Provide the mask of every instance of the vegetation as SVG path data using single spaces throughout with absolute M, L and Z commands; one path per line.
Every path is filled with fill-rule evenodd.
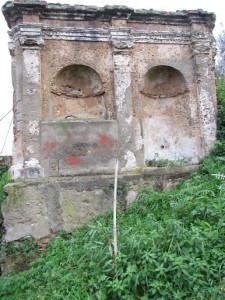
M 7 172 L 9 167 L 7 163 L 6 163 L 2 157 L 0 157 L 0 206 L 5 196 L 3 187 L 8 181 L 9 177 Z M 3 232 L 2 227 L 3 218 L 2 217 L 1 210 L 0 212 L 0 240 L 1 240 Z
M 3 187 L 8 181 L 8 175 L 9 163 L 7 159 L 4 159 L 4 157 L 0 157 L 0 203 L 3 200 L 4 196 L 4 192 Z
M 216 64 L 217 74 L 219 76 L 224 76 L 225 72 L 225 29 L 223 28 L 220 33 L 217 39 L 217 66 Z
M 63 233 L 53 241 L 49 243 L 47 250 L 33 262 L 29 270 L 4 276 L 0 279 L 0 300 L 7 300 L 15 299 L 20 300 L 38 299 L 49 300 L 74 299 L 89 300 L 125 299 L 156 300 L 225 300 L 225 181 L 221 175 L 225 173 L 225 156 L 223 144 L 225 139 L 224 134 L 225 130 L 224 117 L 225 104 L 224 95 L 225 86 L 224 81 L 219 81 L 218 86 L 219 103 L 218 116 L 218 136 L 219 140 L 210 157 L 203 161 L 199 171 L 193 174 L 191 179 L 184 181 L 171 191 L 157 192 L 148 187 L 140 191 L 137 201 L 128 207 L 126 211 L 118 215 L 118 241 L 119 253 L 115 263 L 113 257 L 112 234 L 112 213 L 108 212 L 104 216 L 96 218 L 71 234 Z
M 155 159 L 151 160 L 146 160 L 145 164 L 146 164 L 147 167 L 183 167 L 188 164 L 187 163 L 185 160 L 183 160 L 172 161 L 165 159 L 167 160 L 162 160 Z
M 207 299 L 216 300 L 225 298 L 224 270 L 225 266 L 224 254 L 225 234 L 225 183 L 210 174 L 225 173 L 225 158 L 210 158 L 202 163 L 201 171 L 194 174 L 192 178 L 183 182 L 179 187 L 168 192 L 155 192 L 148 188 L 141 191 L 137 201 L 118 217 L 118 236 L 119 254 L 115 265 L 113 260 L 112 233 L 112 215 L 109 211 L 105 216 L 97 218 L 82 228 L 75 231 L 72 235 L 62 234 L 49 244 L 46 252 L 34 262 L 29 270 L 1 278 L 0 284 L 0 299 L 158 299 L 189 299 Z

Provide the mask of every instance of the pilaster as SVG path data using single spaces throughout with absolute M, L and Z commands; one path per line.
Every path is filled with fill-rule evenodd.
M 216 102 L 215 85 L 215 81 L 213 63 L 212 38 L 211 34 L 196 32 L 192 32 L 192 43 L 193 55 L 195 64 L 196 76 L 196 84 L 198 101 L 201 126 L 202 150 L 202 157 L 206 156 L 213 145 L 216 139 Z
M 12 176 L 14 179 L 19 178 L 31 180 L 39 178 L 44 176 L 44 172 L 40 165 L 40 126 L 41 114 L 40 110 L 41 106 L 41 83 L 40 70 L 41 66 L 40 57 L 40 50 L 43 43 L 40 26 L 35 27 L 28 30 L 24 31 L 18 27 L 11 31 L 11 35 L 14 45 L 15 51 L 11 51 L 12 59 L 13 73 L 15 74 L 13 79 L 14 91 L 14 111 L 16 116 L 15 133 L 15 144 L 16 152 L 13 156 L 13 165 L 11 169 Z
M 116 113 L 119 129 L 120 127 L 120 152 L 121 164 L 122 170 L 127 170 L 132 169 L 136 167 L 136 161 L 134 153 L 132 151 L 132 144 L 133 122 L 133 112 L 132 89 L 131 80 L 130 59 L 131 61 L 130 53 L 133 46 L 130 29 L 124 28 L 116 28 L 111 30 L 111 39 L 113 50 L 114 74 L 115 99 L 116 105 Z

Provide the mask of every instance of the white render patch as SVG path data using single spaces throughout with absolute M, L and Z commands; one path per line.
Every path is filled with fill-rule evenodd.
M 204 71 L 204 76 L 209 79 L 210 79 L 210 74 L 208 66 L 207 68 L 208 62 L 208 57 L 204 57 L 203 59 Z
M 169 161 L 183 160 L 188 163 L 194 164 L 198 162 L 199 158 L 199 154 L 197 149 L 197 145 L 199 141 L 198 137 L 185 136 L 184 131 L 185 128 L 180 126 L 180 128 L 175 128 L 171 122 L 171 119 L 162 116 L 158 116 L 153 118 L 145 120 L 144 123 L 144 161 L 155 160 L 171 160 Z M 164 126 L 160 126 L 160 124 L 164 124 Z
M 9 171 L 9 172 L 11 176 L 14 180 L 20 177 L 21 175 L 21 170 L 23 169 L 23 165 L 22 163 L 18 163 L 12 166 L 11 167 Z
M 215 131 L 216 133 L 216 124 L 215 115 L 214 104 L 211 98 L 211 96 L 209 92 L 208 92 L 203 88 L 198 88 L 199 97 L 200 103 L 201 118 L 202 128 L 202 135 L 204 139 L 205 146 L 207 150 L 207 152 L 210 147 L 212 147 L 216 137 Z
M 32 155 L 34 152 L 32 144 L 31 146 L 29 146 L 27 147 L 27 151 L 29 151 Z
M 39 84 L 40 79 L 39 68 L 40 63 L 39 58 L 39 51 L 37 50 L 24 50 L 23 54 L 24 58 L 24 64 L 26 72 L 26 77 L 29 83 Z
M 40 166 L 39 162 L 36 158 L 31 158 L 29 161 L 25 161 L 25 166 L 28 167 L 35 167 Z
M 125 118 L 126 123 L 129 125 L 131 125 L 132 121 L 133 121 L 133 117 L 131 116 L 127 118 Z
M 128 88 L 129 88 L 131 84 L 130 69 L 129 65 L 130 59 L 130 57 L 123 55 L 119 54 L 115 54 L 117 55 L 114 55 L 115 75 L 115 82 L 117 83 L 115 91 L 116 98 L 116 102 L 118 111 L 122 111 L 124 110 L 124 106 L 126 106 L 126 92 Z
M 124 158 L 126 161 L 126 166 L 120 170 L 124 171 L 127 171 L 136 169 L 137 167 L 136 159 L 134 153 L 129 150 L 127 150 L 124 156 Z
M 39 123 L 36 121 L 30 121 L 29 124 L 29 131 L 32 135 L 39 134 Z
M 136 126 L 135 145 L 135 150 L 137 151 L 142 149 L 144 142 L 144 140 L 141 134 L 141 127 L 139 121 Z

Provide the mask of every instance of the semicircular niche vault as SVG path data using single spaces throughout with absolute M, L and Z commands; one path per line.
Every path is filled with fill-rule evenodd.
M 144 86 L 142 92 L 146 95 L 153 98 L 164 98 L 175 97 L 182 94 L 186 93 L 188 90 L 186 82 L 184 77 L 181 72 L 174 68 L 169 66 L 164 65 L 160 65 L 150 69 L 145 75 L 144 80 Z
M 71 97 L 80 98 L 84 98 L 92 96 L 97 96 L 103 94 L 103 87 L 101 78 L 95 70 L 88 66 L 76 64 L 64 67 L 57 75 L 54 83 L 52 88 L 52 92 L 58 95 L 65 95 Z
M 88 66 L 79 64 L 72 64 L 74 65 L 69 65 L 61 69 L 56 75 L 53 81 L 51 88 L 52 95 L 50 104 L 51 110 L 51 114 L 53 118 L 76 119 L 90 119 L 94 118 L 105 119 L 107 114 L 105 107 L 106 107 L 105 100 L 105 93 L 103 89 L 103 84 L 101 79 L 99 75 L 95 70 Z
M 192 116 L 193 109 L 197 111 L 197 106 L 192 105 L 190 91 L 188 90 L 185 78 L 181 72 L 172 67 L 164 65 L 160 65 L 150 69 L 145 75 L 143 80 L 144 84 L 141 97 L 142 117 L 143 145 L 144 155 L 144 162 L 152 163 L 158 160 L 161 161 L 175 161 L 180 160 L 187 163 L 196 163 L 197 159 L 198 159 L 196 154 L 199 140 L 195 132 L 195 121 Z

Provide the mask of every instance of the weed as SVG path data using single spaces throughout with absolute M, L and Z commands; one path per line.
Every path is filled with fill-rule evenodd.
M 223 76 L 217 80 L 217 97 L 218 103 L 217 122 L 217 142 L 216 142 L 214 147 L 211 151 L 211 156 L 214 157 L 225 157 L 225 77 Z
M 63 233 L 54 240 L 50 242 L 46 251 L 32 263 L 30 269 L 14 275 L 2 277 L 0 281 L 0 298 L 3 300 L 14 299 L 63 299 L 164 299 L 169 300 L 180 299 L 185 300 L 216 299 L 221 300 L 225 298 L 225 263 L 224 258 L 225 228 L 225 191 L 221 189 L 221 180 L 209 174 L 224 174 L 224 168 L 223 161 L 209 158 L 209 162 L 205 161 L 201 170 L 172 190 L 157 193 L 150 188 L 145 188 L 139 193 L 138 200 L 129 206 L 124 213 L 118 215 L 118 242 L 120 251 L 117 258 L 117 268 L 114 270 L 112 236 L 112 213 L 108 212 L 104 216 L 98 217 L 70 235 Z
M 119 179 L 117 185 L 117 194 L 118 202 L 120 210 L 120 211 L 124 211 L 125 210 L 127 206 L 126 199 L 127 191 L 127 187 L 125 181 Z M 107 187 L 103 188 L 103 190 L 104 192 L 112 197 L 114 188 L 114 184 L 112 183 Z
M 9 175 L 7 171 L 8 169 L 8 165 L 5 163 L 4 162 L 2 158 L 0 156 L 0 206 L 5 197 L 4 186 L 8 183 L 9 179 Z M 1 241 L 3 233 L 3 219 L 2 214 L 0 209 L 0 241 Z M 1 251 L 1 247 L 0 245 L 0 249 Z
M 10 262 L 10 270 L 7 270 L 6 273 L 13 270 L 15 272 L 20 272 L 25 270 L 29 268 L 32 261 L 40 255 L 41 251 L 38 247 L 35 241 L 31 238 L 27 238 L 26 240 L 22 241 L 16 241 L 5 244 L 2 244 L 1 251 L 0 253 L 4 263 L 4 259 L 5 261 Z
M 146 160 L 145 163 L 147 167 L 182 167 L 188 164 L 186 163 L 188 162 L 183 161 L 185 160 L 180 160 L 172 161 L 165 159 L 167 160 L 162 160 L 154 159 L 152 160 Z

